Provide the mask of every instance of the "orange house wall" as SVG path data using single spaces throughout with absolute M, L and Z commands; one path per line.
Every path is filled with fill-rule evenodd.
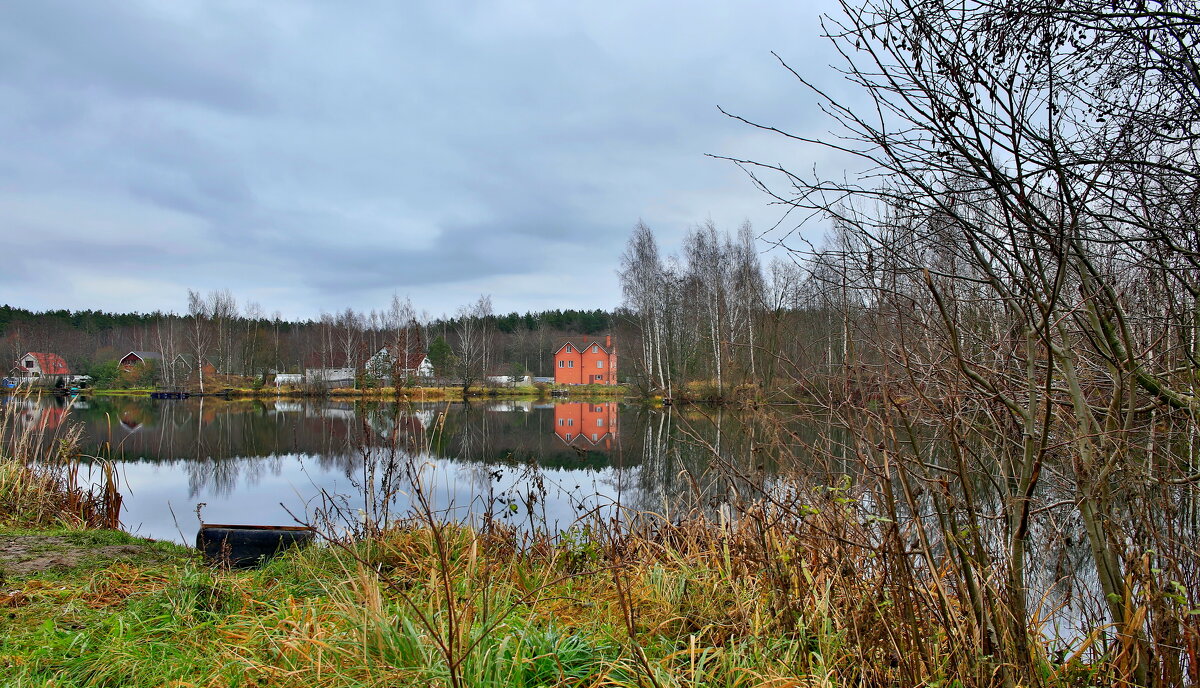
M 573 344 L 569 353 L 564 346 L 555 355 L 554 360 L 555 384 L 595 384 L 612 385 L 616 384 L 616 374 L 617 356 L 615 352 L 608 353 L 596 343 L 589 343 L 582 353 Z M 602 381 L 593 378 L 597 375 L 603 375 Z M 603 362 L 603 368 L 597 367 L 597 361 Z M 574 367 L 569 367 L 569 361 L 574 361 Z M 593 345 L 598 349 L 596 353 L 592 352 Z M 565 365 L 558 367 L 561 360 Z
M 571 352 L 567 351 L 565 347 L 555 354 L 555 384 L 581 384 L 582 374 L 583 369 L 581 355 L 575 347 L 571 345 Z M 574 361 L 574 367 L 567 367 Z M 563 365 L 560 367 L 560 360 Z

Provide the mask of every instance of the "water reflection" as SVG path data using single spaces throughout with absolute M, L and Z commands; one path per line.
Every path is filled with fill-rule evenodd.
M 368 502 L 386 493 L 394 510 L 404 511 L 415 486 L 410 482 L 379 487 L 379 476 L 397 472 L 397 466 L 417 466 L 400 473 L 419 477 L 438 509 L 459 513 L 495 512 L 501 517 L 551 529 L 573 521 L 577 513 L 616 504 L 661 511 L 660 499 L 673 494 L 692 501 L 697 497 L 695 476 L 704 471 L 702 451 L 680 446 L 667 450 L 672 424 L 661 414 L 608 401 L 552 404 L 514 401 L 492 404 L 402 404 L 279 400 L 231 401 L 209 398 L 173 401 L 112 397 L 72 400 L 48 396 L 7 402 L 21 405 L 20 423 L 46 429 L 47 444 L 65 423 L 81 427 L 81 453 L 116 461 L 127 496 L 123 520 L 130 530 L 153 537 L 187 541 L 195 530 L 197 507 L 209 522 L 290 523 L 289 512 L 303 518 L 333 494 L 367 512 Z
M 850 437 L 829 424 L 801 422 L 788 413 L 756 415 L 693 407 L 660 411 L 608 402 L 457 404 L 398 404 L 279 400 L 231 402 L 212 398 L 180 401 L 110 398 L 72 400 L 48 396 L 31 400 L 0 397 L 16 407 L 15 425 L 44 432 L 46 442 L 76 423 L 82 428 L 82 453 L 116 460 L 126 495 L 123 520 L 129 530 L 152 537 L 188 541 L 195 534 L 197 508 L 209 522 L 291 524 L 293 514 L 305 520 L 332 501 L 346 514 L 379 523 L 408 510 L 419 491 L 434 510 L 458 519 L 491 516 L 528 528 L 562 529 L 583 513 L 604 513 L 619 506 L 674 517 L 698 511 L 732 518 L 731 506 L 776 490 L 818 486 L 863 485 L 868 489 L 836 491 L 812 489 L 799 498 L 818 509 L 849 512 L 869 546 L 891 537 L 933 576 L 941 562 L 955 554 L 955 542 L 928 541 L 934 561 L 918 558 L 917 524 L 934 534 L 950 519 L 974 517 L 979 550 L 992 559 L 1002 558 L 1007 536 L 995 474 L 983 466 L 962 483 L 939 478 L 953 473 L 955 455 L 942 453 L 932 441 L 924 467 L 940 479 L 916 484 L 911 504 L 901 499 L 889 514 L 878 490 L 889 484 L 885 468 L 869 462 L 875 442 Z M 1089 568 L 1087 541 L 1069 490 L 1055 481 L 1044 481 L 1035 497 L 1041 505 L 1030 529 L 1028 581 L 1042 619 L 1066 637 L 1104 614 L 1095 571 Z M 1180 509 L 1172 526 L 1194 533 L 1196 508 Z M 947 505 L 964 503 L 969 495 L 975 511 L 965 514 Z
M 577 452 L 598 449 L 611 450 L 618 440 L 617 406 L 616 402 L 568 402 L 554 406 L 554 433 L 565 445 L 575 448 Z

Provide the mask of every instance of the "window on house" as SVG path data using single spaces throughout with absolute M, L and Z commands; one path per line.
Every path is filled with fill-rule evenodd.
M 605 379 L 603 375 L 596 375 L 595 377 L 597 381 Z
M 603 407 L 601 406 L 596 406 L 594 410 L 595 412 L 600 413 L 598 412 L 603 412 Z
M 569 441 L 572 439 L 572 433 L 566 433 L 565 436 L 566 440 Z
M 595 346 L 595 344 L 592 348 L 592 353 L 598 353 L 598 346 Z
M 572 347 L 569 345 L 567 345 L 565 349 L 566 352 L 568 353 L 572 352 Z
M 34 366 L 34 362 L 30 360 L 26 360 L 28 361 L 25 361 L 25 367 L 28 369 L 32 369 Z
M 573 368 L 574 366 L 574 361 L 568 361 L 568 366 L 569 368 Z
M 565 361 L 560 360 L 558 363 L 558 367 L 563 368 L 565 363 Z
M 597 367 L 598 369 L 602 369 L 604 367 L 603 362 L 604 361 L 597 361 Z
M 568 419 L 568 426 L 573 426 L 574 424 L 574 419 Z
M 596 418 L 596 423 L 597 427 L 603 427 L 604 423 L 604 419 L 600 418 L 598 418 L 597 420 Z
M 593 441 L 597 441 L 598 439 L 598 435 L 595 433 L 592 434 L 592 439 Z
M 564 419 L 558 419 L 557 423 L 559 426 L 563 426 L 564 424 Z

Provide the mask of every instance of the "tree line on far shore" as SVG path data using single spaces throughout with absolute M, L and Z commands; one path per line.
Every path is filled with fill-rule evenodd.
M 0 306 L 0 357 L 10 368 L 19 356 L 31 351 L 56 353 L 64 357 L 73 374 L 90 374 L 103 382 L 114 382 L 121 374 L 116 362 L 130 351 L 154 352 L 169 362 L 182 355 L 190 362 L 202 357 L 219 373 L 258 378 L 271 373 L 302 373 L 306 367 L 363 367 L 368 358 L 383 347 L 430 354 L 443 378 L 461 380 L 464 376 L 479 380 L 486 374 L 552 376 L 552 354 L 556 342 L 568 337 L 599 336 L 613 331 L 613 313 L 603 310 L 561 309 L 522 313 L 494 314 L 487 295 L 449 316 L 435 317 L 417 310 L 410 300 L 394 296 L 386 308 L 362 312 L 350 309 L 302 321 L 285 319 L 277 312 L 268 315 L 257 302 L 241 302 L 227 289 L 205 293 L 190 291 L 185 312 L 117 313 L 66 310 L 34 311 L 9 305 Z M 157 382 L 171 384 L 174 366 L 158 365 Z M 126 382 L 141 385 L 152 382 L 141 377 Z

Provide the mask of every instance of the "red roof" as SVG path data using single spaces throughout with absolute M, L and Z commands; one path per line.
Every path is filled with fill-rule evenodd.
M 25 355 L 34 357 L 43 375 L 70 375 L 70 371 L 65 361 L 60 355 L 53 353 L 30 352 Z

